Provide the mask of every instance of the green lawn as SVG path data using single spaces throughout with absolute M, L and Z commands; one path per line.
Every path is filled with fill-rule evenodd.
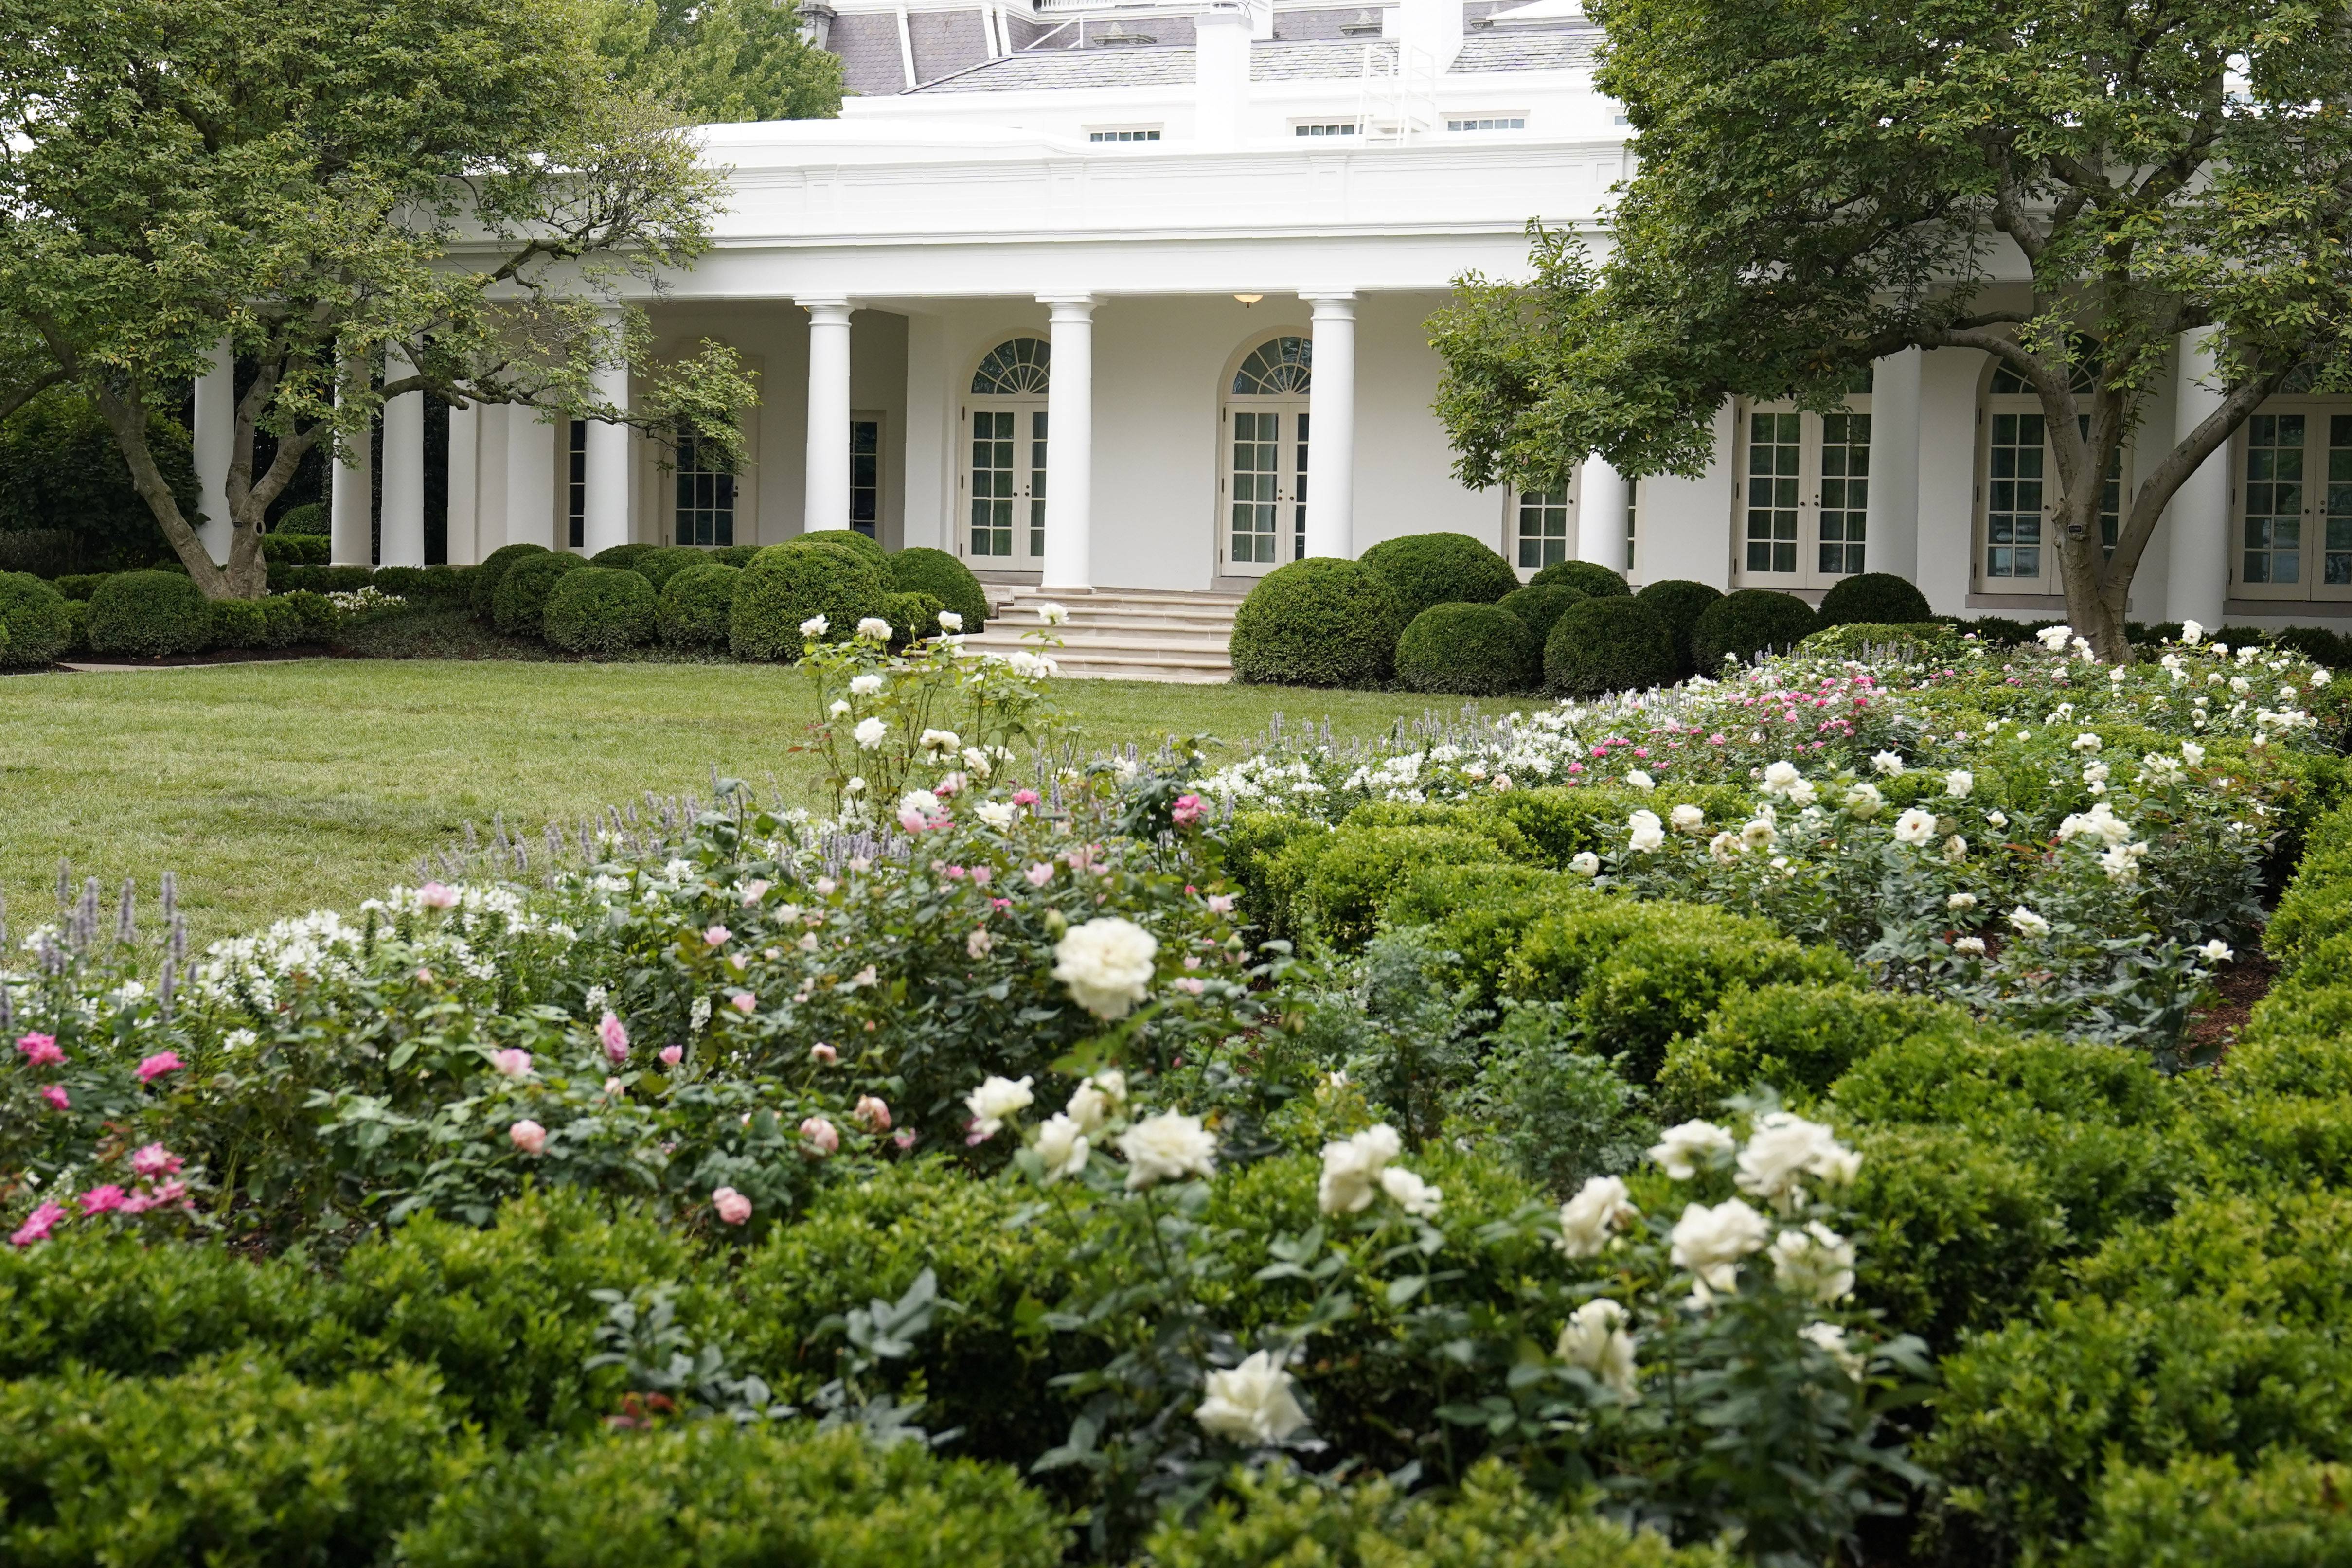
M 500 811 L 514 826 L 574 821 L 607 804 L 705 784 L 711 768 L 796 787 L 812 776 L 793 748 L 814 710 L 806 679 L 793 670 L 761 666 L 355 660 L 310 660 L 123 673 L 39 675 L 0 679 L 0 882 L 18 931 L 47 917 L 59 858 L 114 887 L 132 876 L 150 898 L 162 870 L 176 871 L 194 940 L 201 942 L 314 907 L 350 908 L 396 880 L 414 880 L 416 858 Z M 1365 734 L 1454 700 L 1394 694 L 1067 680 L 1055 689 L 1090 746 L 1207 731 L 1231 742 L 1259 733 L 1276 710 L 1294 721 L 1329 719 L 1338 734 Z

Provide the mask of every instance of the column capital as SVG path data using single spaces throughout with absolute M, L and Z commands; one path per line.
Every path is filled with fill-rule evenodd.
M 1083 292 L 1067 293 L 1042 293 L 1035 296 L 1037 302 L 1050 307 L 1053 321 L 1079 321 L 1090 319 L 1093 310 L 1100 301 L 1094 294 Z
M 1317 314 L 1339 315 L 1352 312 L 1358 295 L 1353 289 L 1301 289 L 1297 296 L 1301 300 L 1315 305 Z
M 808 311 L 813 324 L 847 325 L 855 306 L 847 297 L 836 295 L 794 296 L 794 303 Z

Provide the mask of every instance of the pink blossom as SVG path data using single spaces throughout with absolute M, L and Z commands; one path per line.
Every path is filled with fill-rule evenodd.
M 548 1134 L 546 1129 L 535 1121 L 525 1119 L 513 1123 L 509 1129 L 509 1138 L 516 1148 L 530 1155 L 538 1156 L 542 1154 Z
M 673 1044 L 662 1048 L 658 1055 L 660 1061 L 666 1066 L 676 1068 L 683 1058 L 683 1046 Z
M 720 924 L 713 924 L 704 931 L 704 940 L 709 946 L 717 947 L 723 945 L 732 934 L 730 929 Z
M 603 1088 L 604 1094 L 608 1097 L 617 1096 L 625 1091 L 625 1086 L 619 1077 L 608 1077 L 604 1081 Z
M 66 1089 L 60 1085 L 51 1084 L 44 1086 L 40 1092 L 45 1100 L 57 1110 L 63 1111 L 69 1109 L 70 1102 Z
M 607 1009 L 603 1016 L 597 1027 L 597 1034 L 607 1057 L 615 1063 L 625 1060 L 629 1051 L 630 1042 L 625 1027 L 616 1015 Z
M 503 1048 L 491 1053 L 490 1061 L 496 1071 L 509 1079 L 520 1079 L 530 1076 L 532 1070 L 532 1058 L 530 1052 L 518 1048 Z
M 730 1004 L 740 1012 L 747 1015 L 752 1013 L 757 1007 L 757 999 L 753 993 L 746 992 L 737 992 L 730 998 Z
M 902 1151 L 912 1150 L 918 1140 L 918 1134 L 914 1129 L 905 1129 L 895 1134 L 893 1140 L 895 1146 Z
M 903 829 L 911 834 L 920 834 L 932 825 L 930 820 L 920 811 L 911 808 L 904 808 L 898 813 L 897 819 Z
M 1013 805 L 1023 806 L 1035 806 L 1039 802 L 1041 797 L 1035 790 L 1023 789 L 1015 792 L 1011 797 Z
M 126 1194 L 123 1188 L 117 1184 L 108 1184 L 93 1187 L 80 1195 L 79 1203 L 84 1217 L 91 1217 L 122 1206 Z
M 1229 914 L 1234 910 L 1235 900 L 1232 895 L 1220 894 L 1211 896 L 1206 900 L 1207 906 L 1211 912 L 1220 914 Z
M 892 1124 L 891 1113 L 886 1102 L 879 1098 L 870 1095 L 860 1095 L 853 1110 L 853 1117 L 872 1131 L 877 1132 L 888 1131 Z
M 1580 774 L 1585 771 L 1582 763 L 1570 762 L 1568 765 L 1566 771 L 1572 775 Z
M 746 908 L 757 904 L 770 889 L 772 883 L 765 879 L 756 879 L 745 885 L 742 891 L 741 901 Z
M 436 881 L 428 881 L 416 890 L 417 903 L 424 908 L 445 910 L 455 907 L 460 901 L 457 891 Z
M 950 880 L 961 880 L 967 876 L 967 868 L 960 865 L 949 865 L 944 867 L 942 874 Z
M 1054 866 L 1049 862 L 1041 862 L 1031 865 L 1024 873 L 1025 879 L 1034 887 L 1043 888 L 1054 876 Z
M 720 1186 L 712 1193 L 713 1205 L 719 1218 L 728 1225 L 738 1226 L 745 1224 L 751 1216 L 753 1206 L 751 1201 L 730 1186 Z
M 138 1176 L 145 1177 L 175 1173 L 184 1167 L 184 1158 L 173 1154 L 163 1143 L 155 1142 L 142 1147 L 133 1152 L 129 1161 L 131 1169 Z
M 10 1237 L 11 1246 L 23 1247 L 48 1238 L 53 1228 L 60 1221 L 68 1217 L 68 1211 L 56 1202 L 44 1202 L 34 1209 L 23 1224 Z
M 182 1068 L 185 1065 L 175 1052 L 167 1050 L 143 1058 L 135 1068 L 135 1075 L 143 1084 L 150 1083 L 156 1078 Z
M 1174 825 L 1181 827 L 1189 827 L 1199 822 L 1206 810 L 1199 795 L 1188 793 L 1178 797 L 1171 810 L 1171 818 Z
M 188 1190 L 185 1181 L 174 1179 L 157 1184 L 152 1190 L 151 1207 L 184 1200 Z
M 19 1037 L 16 1044 L 29 1066 L 47 1066 L 62 1064 L 66 1060 L 65 1054 L 57 1045 L 53 1036 L 37 1033 L 28 1033 Z
M 837 1061 L 837 1051 L 832 1045 L 823 1042 L 819 1042 L 812 1047 L 809 1054 L 812 1060 L 821 1065 L 832 1065 Z
M 1201 995 L 1204 990 L 1204 982 L 1200 978 L 1190 976 L 1176 978 L 1173 983 L 1175 987 L 1195 996 Z
M 808 1146 L 821 1157 L 828 1157 L 838 1151 L 840 1141 L 838 1131 L 829 1120 L 822 1116 L 810 1116 L 800 1124 L 799 1131 Z
M 992 910 L 998 911 L 1009 910 L 1012 907 L 1012 900 L 1004 898 L 992 898 L 989 901 Z
M 992 882 L 992 869 L 985 865 L 971 868 L 971 879 L 977 885 L 984 887 Z
M 835 879 L 828 877 L 820 877 L 812 884 L 814 890 L 821 896 L 828 897 L 837 889 L 838 884 Z

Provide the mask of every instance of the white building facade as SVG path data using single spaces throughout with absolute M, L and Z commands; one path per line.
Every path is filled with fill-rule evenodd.
M 1940 614 L 2063 614 L 2051 513 L 2056 488 L 2038 405 L 1975 351 L 1910 352 L 1881 362 L 1835 416 L 1735 402 L 1717 411 L 1715 459 L 1704 476 L 1625 481 L 1594 461 L 1562 492 L 1465 488 L 1432 406 L 1441 366 L 1423 325 L 1460 275 L 1525 276 L 1530 218 L 1605 237 L 1610 189 L 1631 172 L 1621 113 L 1591 83 L 1597 34 L 1570 1 L 1415 0 L 1359 8 L 1285 0 L 1080 9 L 1058 0 L 836 0 L 811 16 L 855 89 L 839 120 L 708 127 L 707 158 L 731 170 L 732 199 L 711 253 L 646 303 L 660 357 L 730 344 L 761 377 L 740 469 L 599 423 L 561 428 L 494 405 L 450 415 L 445 507 L 425 493 L 421 398 L 386 410 L 378 515 L 363 470 L 336 473 L 335 560 L 422 565 L 431 552 L 462 564 L 515 541 L 593 552 L 623 542 L 769 544 L 828 527 L 955 552 L 985 577 L 1053 589 L 1232 590 L 1300 555 L 1356 555 L 1384 538 L 1448 529 L 1485 540 L 1528 574 L 1564 556 L 1602 562 L 1633 577 L 1785 589 L 1810 597 L 1864 569 L 1913 579 Z M 2134 583 L 2133 617 L 2278 625 L 2352 616 L 2352 399 L 2284 397 L 2264 409 L 2178 497 Z M 2216 401 L 2199 344 L 2190 341 L 2141 430 L 2153 453 Z M 2129 494 L 2135 454 L 2126 453 L 2114 493 Z

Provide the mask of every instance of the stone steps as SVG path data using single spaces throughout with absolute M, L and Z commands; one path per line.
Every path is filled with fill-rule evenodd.
M 1029 647 L 1023 635 L 1039 625 L 1037 608 L 1047 602 L 1062 604 L 1069 618 L 1059 629 L 1065 647 L 1054 656 L 1061 674 L 1071 677 L 1188 683 L 1222 683 L 1232 679 L 1229 647 L 1233 621 L 1242 596 L 1229 594 L 1108 589 L 1082 594 L 1045 594 L 1031 587 L 988 584 L 993 612 L 988 630 L 969 639 L 968 645 L 1002 655 Z

